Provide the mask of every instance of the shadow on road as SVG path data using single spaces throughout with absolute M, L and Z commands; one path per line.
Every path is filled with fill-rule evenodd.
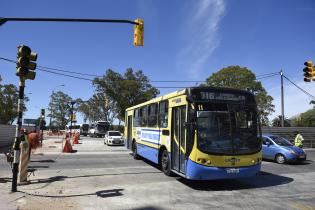
M 251 177 L 247 178 L 231 180 L 219 180 L 201 181 L 187 180 L 182 178 L 178 178 L 178 181 L 193 189 L 203 191 L 220 191 L 233 190 L 248 189 L 261 188 L 287 184 L 293 181 L 294 181 L 294 179 L 287 177 L 274 174 L 265 172 L 262 171 L 258 176 Z
M 77 194 L 69 195 L 52 195 L 34 194 L 23 191 L 19 191 L 17 192 L 23 193 L 30 196 L 40 197 L 57 198 L 62 198 L 75 197 L 86 196 L 95 195 L 102 198 L 113 197 L 120 196 L 124 195 L 120 192 L 124 190 L 122 189 L 113 189 L 109 190 L 104 190 L 98 191 L 94 193 Z
M 5 178 L 0 178 L 0 183 L 2 183 L 11 182 L 12 178 L 4 177 Z
M 57 161 L 50 159 L 46 159 L 48 160 L 32 160 L 29 162 L 33 162 L 44 163 L 54 163 Z
M 29 169 L 33 169 L 44 168 L 49 168 L 49 166 L 43 165 L 37 165 L 39 166 L 36 165 L 34 166 L 28 166 Z

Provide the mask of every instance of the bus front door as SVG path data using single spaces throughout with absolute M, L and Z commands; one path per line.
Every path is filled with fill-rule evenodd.
M 127 123 L 127 140 L 126 144 L 128 145 L 126 145 L 128 149 L 131 149 L 132 137 L 132 116 L 128 116 Z
M 181 107 L 177 107 L 173 108 L 172 115 L 172 138 L 171 151 L 172 169 L 183 174 L 185 174 L 185 155 L 186 149 L 185 136 L 185 132 L 186 110 L 186 106 L 179 106 Z

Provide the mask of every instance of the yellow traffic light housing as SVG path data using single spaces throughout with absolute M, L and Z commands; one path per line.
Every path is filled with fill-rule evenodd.
M 34 71 L 36 68 L 37 64 L 35 62 L 31 62 L 37 60 L 37 54 L 31 51 L 31 48 L 27 46 L 23 45 L 18 47 L 18 52 L 17 57 L 18 55 L 17 62 L 17 71 L 16 75 L 22 77 L 23 79 L 27 79 L 34 80 L 36 75 L 36 72 Z
M 138 24 L 135 24 L 134 31 L 134 46 L 143 46 L 143 42 L 144 36 L 143 37 L 144 31 L 144 21 L 141 19 L 139 18 L 134 21 Z
M 312 82 L 310 81 L 314 80 L 315 74 L 313 63 L 312 61 L 307 61 L 303 64 L 306 66 L 303 70 L 304 74 L 304 81 L 307 82 Z

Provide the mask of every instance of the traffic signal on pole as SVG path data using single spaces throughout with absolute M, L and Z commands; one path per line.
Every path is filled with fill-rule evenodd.
M 143 38 L 144 30 L 144 23 L 142 19 L 139 18 L 134 21 L 138 24 L 135 24 L 134 31 L 134 46 L 143 46 L 143 40 L 144 36 Z
M 312 61 L 307 61 L 303 64 L 306 66 L 303 70 L 304 74 L 304 81 L 307 82 L 311 82 L 313 78 L 314 81 L 314 79 L 315 73 L 313 63 Z
M 41 118 L 45 118 L 45 109 L 41 109 Z
M 34 62 L 32 62 L 37 60 L 37 54 L 31 51 L 31 48 L 27 46 L 23 45 L 18 47 L 17 62 L 17 70 L 16 75 L 26 79 L 34 80 L 36 75 L 36 72 L 34 71 L 36 68 L 37 64 Z

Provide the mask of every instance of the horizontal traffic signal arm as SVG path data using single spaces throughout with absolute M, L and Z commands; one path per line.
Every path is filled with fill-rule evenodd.
M 132 24 L 139 25 L 139 23 L 134 21 L 126 20 L 108 19 L 87 19 L 69 18 L 26 18 L 4 17 L 0 17 L 0 26 L 9 21 L 24 21 L 43 22 L 101 22 L 120 23 L 127 23 Z

